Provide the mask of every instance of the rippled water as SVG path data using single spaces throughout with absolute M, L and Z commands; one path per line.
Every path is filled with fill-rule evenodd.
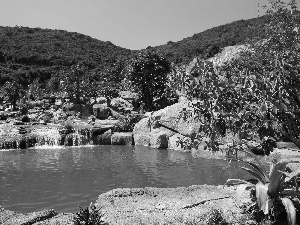
M 78 204 L 84 207 L 95 201 L 100 194 L 115 188 L 152 187 L 174 187 L 204 184 L 223 184 L 229 178 L 245 178 L 245 173 L 234 167 L 227 171 L 223 168 L 227 166 L 226 161 L 194 158 L 188 153 L 169 150 L 159 150 L 146 147 L 112 146 L 95 146 L 91 147 L 13 150 L 0 152 L 0 204 L 7 209 L 25 213 L 48 208 L 52 208 L 59 212 L 74 212 L 79 210 Z

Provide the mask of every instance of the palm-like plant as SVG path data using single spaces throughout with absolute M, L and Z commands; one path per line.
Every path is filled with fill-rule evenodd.
M 296 225 L 296 209 L 293 203 L 289 197 L 300 197 L 300 193 L 298 189 L 296 178 L 299 173 L 300 175 L 300 169 L 293 172 L 287 167 L 288 162 L 277 162 L 277 159 L 271 162 L 269 175 L 263 168 L 257 157 L 249 150 L 241 150 L 251 155 L 254 159 L 256 163 L 250 162 L 232 157 L 228 157 L 228 159 L 240 162 L 246 166 L 240 166 L 240 168 L 244 170 L 253 175 L 257 179 L 253 182 L 237 179 L 231 179 L 227 180 L 226 184 L 229 182 L 235 182 L 239 184 L 236 190 L 236 197 L 237 205 L 241 207 L 241 198 L 245 190 L 249 190 L 250 189 L 255 190 L 256 200 L 255 204 L 257 204 L 259 209 L 263 211 L 265 215 L 268 215 L 272 209 L 276 211 L 275 207 L 278 203 L 283 205 L 287 213 L 287 217 L 289 225 Z M 289 187 L 288 182 L 294 179 L 296 184 L 295 187 Z

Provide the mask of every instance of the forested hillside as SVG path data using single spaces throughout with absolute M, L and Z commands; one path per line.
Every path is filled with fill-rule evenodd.
M 229 46 L 240 44 L 244 44 L 248 40 L 255 38 L 264 38 L 264 28 L 266 24 L 270 22 L 270 16 L 262 16 L 262 17 L 245 20 L 241 20 L 209 29 L 204 31 L 200 33 L 196 33 L 191 37 L 184 38 L 183 40 L 176 42 L 169 41 L 167 44 L 159 46 L 153 47 L 157 52 L 165 56 L 168 60 L 173 62 L 177 64 L 180 63 L 189 63 L 195 56 L 206 59 L 211 57 L 220 52 L 224 47 Z M 150 45 L 147 49 L 151 49 Z
M 21 96 L 30 89 L 30 92 L 53 94 L 59 92 L 70 92 L 88 87 L 89 94 L 84 92 L 85 96 L 99 94 L 99 88 L 104 89 L 106 94 L 114 89 L 117 90 L 124 74 L 124 69 L 130 60 L 138 51 L 134 51 L 116 46 L 110 42 L 104 42 L 82 34 L 67 31 L 36 28 L 20 27 L 0 27 L 0 88 L 2 88 L 2 93 L 13 90 L 12 96 Z M 269 22 L 269 17 L 264 16 L 259 18 L 247 20 L 241 20 L 213 28 L 184 39 L 178 42 L 169 42 L 164 45 L 153 47 L 149 47 L 145 50 L 155 51 L 162 56 L 167 58 L 168 61 L 177 64 L 190 62 L 195 56 L 199 56 L 203 58 L 209 58 L 222 50 L 225 46 L 245 43 L 249 39 L 256 37 L 263 38 L 263 25 Z M 17 94 L 15 92 L 20 89 L 24 91 Z M 76 64 L 81 66 L 75 68 Z M 63 81 L 64 85 L 60 82 Z

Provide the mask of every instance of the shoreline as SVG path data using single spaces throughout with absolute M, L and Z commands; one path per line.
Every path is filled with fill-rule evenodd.
M 152 187 L 140 188 L 132 188 L 114 189 L 100 195 L 96 201 L 95 205 L 97 209 L 101 209 L 101 213 L 106 224 L 120 224 L 124 225 L 128 224 L 163 224 L 167 222 L 170 224 L 178 224 L 180 220 L 193 221 L 196 217 L 200 222 L 204 220 L 210 212 L 212 208 L 218 208 L 221 210 L 226 205 L 231 205 L 230 210 L 225 210 L 222 214 L 228 221 L 240 219 L 244 216 L 239 214 L 239 209 L 235 206 L 234 191 L 234 187 L 227 187 L 211 185 L 193 185 L 188 187 L 166 188 L 156 188 Z M 0 207 L 0 221 L 3 225 L 14 224 L 31 224 L 48 225 L 53 224 L 60 225 L 73 224 L 75 213 L 58 213 L 51 209 L 35 212 L 23 214 L 10 211 Z M 231 214 L 235 214 L 234 218 L 230 218 Z

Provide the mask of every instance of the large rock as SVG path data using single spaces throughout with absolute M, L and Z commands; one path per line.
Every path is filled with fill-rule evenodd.
M 168 148 L 168 137 L 170 133 L 169 131 L 161 130 L 157 129 L 156 128 L 157 132 L 151 132 L 150 137 L 150 146 L 152 146 L 154 148 L 163 149 Z
M 97 103 L 100 104 L 106 104 L 107 103 L 107 99 L 104 97 L 97 97 L 96 100 Z
M 100 119 L 106 119 L 110 116 L 112 115 L 111 112 L 110 108 L 108 107 L 106 106 L 108 105 L 102 104 L 94 104 L 93 107 L 93 112 L 94 116 L 95 116 Z
M 114 108 L 119 110 L 123 110 L 128 109 L 126 110 L 130 109 L 128 108 L 133 109 L 133 105 L 128 101 L 122 98 L 118 97 L 119 98 L 113 98 L 110 103 L 110 106 Z
M 133 145 L 133 136 L 131 132 L 116 132 L 112 134 L 111 139 L 111 144 L 114 145 Z
M 113 131 L 109 130 L 107 131 L 102 134 L 97 135 L 93 137 L 93 144 L 98 145 L 111 145 L 111 142 L 112 132 Z
M 241 210 L 237 207 L 234 195 L 235 193 L 234 187 L 213 186 L 209 185 L 203 185 L 201 186 L 196 186 L 172 188 L 154 188 L 150 187 L 144 188 L 134 188 L 116 189 L 100 195 L 95 205 L 97 208 L 101 208 L 101 211 L 104 215 L 104 221 L 109 224 L 114 225 L 118 225 L 157 224 L 174 224 L 178 225 L 185 224 L 222 224 L 217 221 L 209 220 L 209 218 L 214 216 L 213 209 L 218 212 L 226 224 L 245 224 L 249 219 L 248 214 L 241 214 Z
M 24 214 L 20 213 L 18 213 L 3 209 L 0 205 L 0 224 L 5 225 L 17 225 L 32 224 L 36 224 L 40 221 L 43 221 L 52 218 L 58 214 L 53 210 L 44 210 L 36 212 Z
M 129 100 L 134 100 L 140 97 L 139 96 L 137 93 L 136 93 L 129 91 L 120 91 L 119 94 L 122 99 L 128 100 L 131 101 Z
M 200 127 L 201 123 L 198 119 L 195 119 L 194 111 L 190 104 L 187 100 L 167 107 L 158 111 L 151 113 L 149 117 L 144 118 L 135 125 L 133 132 L 135 143 L 137 145 L 150 146 L 155 147 L 155 141 L 150 141 L 151 137 L 155 137 L 155 134 L 161 131 L 165 133 L 165 137 L 168 142 L 170 137 L 177 133 L 181 134 L 185 136 L 189 136 L 193 134 L 198 132 Z

